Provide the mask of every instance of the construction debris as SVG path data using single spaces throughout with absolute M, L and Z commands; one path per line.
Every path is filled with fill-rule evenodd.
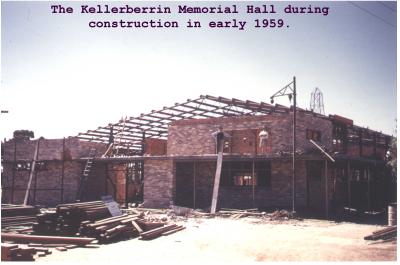
M 287 220 L 292 219 L 296 219 L 296 217 L 293 213 L 286 210 L 276 210 L 269 216 L 270 218 L 270 220 L 275 221 Z
M 378 240 L 382 239 L 384 240 L 392 238 L 397 237 L 397 226 L 393 226 L 391 227 L 390 227 L 375 231 L 371 234 L 367 236 L 364 237 L 364 240 Z

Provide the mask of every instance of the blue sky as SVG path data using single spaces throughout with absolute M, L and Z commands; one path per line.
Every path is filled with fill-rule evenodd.
M 101 14 L 79 14 L 81 2 L 61 2 L 76 9 L 73 14 L 52 14 L 50 6 L 58 2 L 2 2 L 1 21 L 1 59 L 2 75 L 0 108 L 10 113 L 1 115 L 1 138 L 10 138 L 15 129 L 29 129 L 34 131 L 36 137 L 55 138 L 72 135 L 117 121 L 123 116 L 134 116 L 205 94 L 269 102 L 269 97 L 292 80 L 293 75 L 297 77 L 298 105 L 308 109 L 310 102 L 310 94 L 315 87 L 319 87 L 324 96 L 326 114 L 336 114 L 353 119 L 356 124 L 392 134 L 395 124 L 397 105 L 397 84 L 396 2 L 354 2 L 359 8 L 349 2 L 158 2 L 161 6 L 170 6 L 174 14 L 151 15 Z M 132 20 L 147 20 L 156 18 L 179 21 L 180 29 L 95 29 L 88 27 L 89 21 Z M 210 14 L 194 15 L 176 14 L 176 6 L 180 4 L 199 6 L 230 6 L 235 3 L 241 12 L 233 15 Z M 328 17 L 317 14 L 283 14 L 282 9 L 289 4 L 299 6 L 330 6 Z M 278 29 L 256 29 L 251 26 L 255 18 L 283 18 L 289 26 Z M 230 21 L 234 18 L 248 22 L 245 30 L 230 29 L 213 29 L 206 27 L 209 21 Z M 250 5 L 274 4 L 278 14 L 261 15 L 246 14 L 245 6 Z M 99 4 L 142 6 L 157 5 L 157 2 L 103 2 Z M 189 18 L 201 20 L 202 29 L 187 29 L 184 22 Z M 289 105 L 287 98 L 281 98 L 276 103 Z

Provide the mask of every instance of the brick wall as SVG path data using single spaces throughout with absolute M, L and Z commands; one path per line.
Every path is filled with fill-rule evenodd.
M 18 140 L 12 139 L 2 144 L 3 153 L 2 158 L 5 160 L 10 161 L 14 160 L 14 155 L 15 145 L 16 143 L 16 154 L 17 160 L 31 160 L 33 159 L 38 139 L 34 140 Z M 65 159 L 70 160 L 77 159 L 83 157 L 87 157 L 91 148 L 96 148 L 98 157 L 105 152 L 108 147 L 104 144 L 81 141 L 78 138 L 72 137 L 65 139 L 65 153 L 64 155 Z M 62 160 L 63 139 L 40 139 L 38 158 L 40 160 Z
M 215 145 L 214 138 L 210 135 L 218 130 L 219 125 L 223 127 L 225 131 L 233 135 L 232 140 L 232 152 L 239 153 L 248 153 L 253 154 L 262 152 L 256 141 L 257 148 L 254 147 L 255 137 L 262 128 L 267 125 L 269 134 L 267 152 L 274 153 L 281 151 L 290 151 L 292 148 L 292 122 L 293 118 L 292 114 L 280 114 L 276 113 L 271 115 L 255 116 L 229 117 L 206 119 L 188 120 L 184 120 L 173 122 L 169 128 L 169 134 L 167 150 L 167 155 L 198 155 L 211 154 L 215 153 Z M 321 143 L 329 149 L 332 148 L 332 125 L 329 120 L 299 113 L 297 117 L 297 141 L 298 149 L 304 150 L 315 149 L 306 138 L 306 129 L 312 129 L 321 131 Z
M 255 200 L 253 206 L 253 199 L 252 186 L 220 186 L 219 194 L 218 207 L 229 208 L 274 207 L 287 207 L 291 205 L 292 201 L 292 184 L 291 161 L 271 161 L 271 184 L 269 187 L 255 186 Z M 189 207 L 193 207 L 193 191 L 196 198 L 195 208 L 209 208 L 211 204 L 212 193 L 214 181 L 216 162 L 196 162 L 195 192 L 193 186 L 193 162 L 177 162 L 177 166 L 181 170 L 177 170 L 176 181 L 176 194 L 174 202 L 179 205 Z M 306 172 L 305 161 L 300 161 L 297 163 L 296 194 L 297 206 L 302 207 L 306 207 Z
M 150 155 L 164 155 L 166 154 L 167 146 L 167 140 L 152 138 L 146 138 L 145 141 L 145 154 Z
M 76 199 L 76 195 L 80 179 L 85 163 L 77 160 L 78 158 L 85 157 L 89 154 L 90 148 L 96 148 L 98 155 L 103 153 L 106 149 L 106 145 L 81 141 L 76 138 L 73 137 L 65 139 L 65 149 L 63 155 L 63 139 L 41 139 L 39 145 L 38 161 L 44 162 L 44 168 L 40 169 L 37 167 L 32 179 L 31 190 L 29 200 L 30 204 L 38 204 L 50 206 L 54 206 L 62 202 L 72 202 Z M 17 162 L 28 161 L 32 161 L 38 140 L 18 140 L 12 139 L 2 144 L 2 161 L 3 171 L 1 176 L 2 182 L 2 203 L 11 203 L 11 197 L 12 189 L 14 189 L 13 203 L 18 204 L 23 203 L 30 174 L 30 170 L 25 170 L 15 171 L 14 188 L 12 186 L 13 172 L 14 150 Z M 93 174 L 100 180 L 92 182 L 89 195 L 98 198 L 98 196 L 104 188 L 100 186 L 104 184 L 104 177 L 100 174 Z M 64 171 L 63 198 L 61 198 L 62 176 L 63 158 L 64 156 Z
M 168 207 L 173 200 L 174 188 L 175 186 L 173 176 L 174 176 L 173 169 L 173 164 L 172 160 L 145 160 L 144 165 L 144 203 L 145 207 L 153 207 L 157 208 Z
M 62 168 L 62 161 L 46 161 L 46 169 L 37 171 L 33 176 L 29 200 L 30 204 L 37 204 L 50 206 L 54 206 L 62 201 L 61 194 Z M 64 183 L 63 202 L 71 202 L 75 200 L 79 180 L 82 170 L 82 163 L 75 161 L 66 161 L 64 165 Z M 25 170 L 23 171 L 15 171 L 14 186 L 14 198 L 13 203 L 18 204 L 22 204 L 24 199 L 29 178 L 30 172 Z M 2 203 L 11 203 L 12 183 L 12 163 L 3 163 L 2 186 Z

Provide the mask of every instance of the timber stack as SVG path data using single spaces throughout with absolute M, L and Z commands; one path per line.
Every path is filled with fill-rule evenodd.
M 36 214 L 39 213 L 39 209 L 35 208 L 37 207 L 30 206 L 18 205 L 2 204 L 1 207 L 1 214 L 2 218 L 5 217 L 25 216 L 31 216 Z
M 38 256 L 44 256 L 52 253 L 52 251 L 47 248 L 37 247 L 30 247 L 13 244 L 2 243 L 1 246 L 1 260 L 4 261 L 34 261 L 34 255 L 38 253 Z
M 130 238 L 139 237 L 144 240 L 156 238 L 160 236 L 167 235 L 184 229 L 184 226 L 172 225 L 158 221 L 154 222 L 148 221 L 144 213 L 136 211 L 130 214 L 126 213 L 118 216 L 111 216 L 110 212 L 102 201 L 95 201 L 91 202 L 64 204 L 58 205 L 54 211 L 50 211 L 37 215 L 37 223 L 33 224 L 33 233 L 39 235 L 54 235 L 69 236 L 92 237 L 96 239 L 101 243 L 109 243 Z
M 78 231 L 80 226 L 83 221 L 94 221 L 103 218 L 110 217 L 111 215 L 108 209 L 102 201 L 92 201 L 94 202 L 89 202 L 65 204 L 61 204 L 57 206 L 55 211 L 51 211 L 41 214 L 37 215 L 38 222 L 33 225 L 33 231 L 38 234 L 46 234 L 75 235 Z
M 30 228 L 33 224 L 37 222 L 36 214 L 39 213 L 39 209 L 32 206 L 12 205 L 6 204 L 2 204 L 1 211 L 1 227 L 2 231 L 14 231 L 17 229 L 21 229 L 21 227 L 28 227 Z

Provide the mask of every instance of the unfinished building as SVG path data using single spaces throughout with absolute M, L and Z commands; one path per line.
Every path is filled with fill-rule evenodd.
M 81 184 L 82 174 L 88 174 L 83 200 L 98 199 L 103 195 L 110 194 L 120 203 L 143 201 L 146 207 L 167 207 L 173 204 L 193 208 L 210 208 L 217 160 L 216 146 L 212 133 L 222 127 L 231 137 L 225 140 L 218 201 L 218 207 L 231 208 L 285 208 L 292 204 L 292 135 L 293 109 L 280 105 L 209 96 L 201 97 L 138 116 L 123 119 L 116 123 L 82 133 L 75 137 L 57 140 L 41 139 L 35 172 L 31 168 L 37 141 L 12 139 L 2 144 L 2 203 L 19 203 L 25 193 L 29 176 L 33 174 L 33 184 L 30 189 L 30 203 L 52 204 L 74 201 Z M 352 120 L 335 115 L 327 116 L 297 108 L 296 186 L 296 208 L 322 213 L 345 206 L 365 210 L 385 208 L 391 199 L 393 182 L 386 166 L 385 156 L 393 137 L 372 130 L 354 125 Z M 260 131 L 267 127 L 268 139 L 260 143 Z M 89 155 L 92 148 L 97 149 L 97 155 Z M 89 160 L 94 164 L 87 170 Z M 324 153 L 328 154 L 333 160 L 328 159 Z

